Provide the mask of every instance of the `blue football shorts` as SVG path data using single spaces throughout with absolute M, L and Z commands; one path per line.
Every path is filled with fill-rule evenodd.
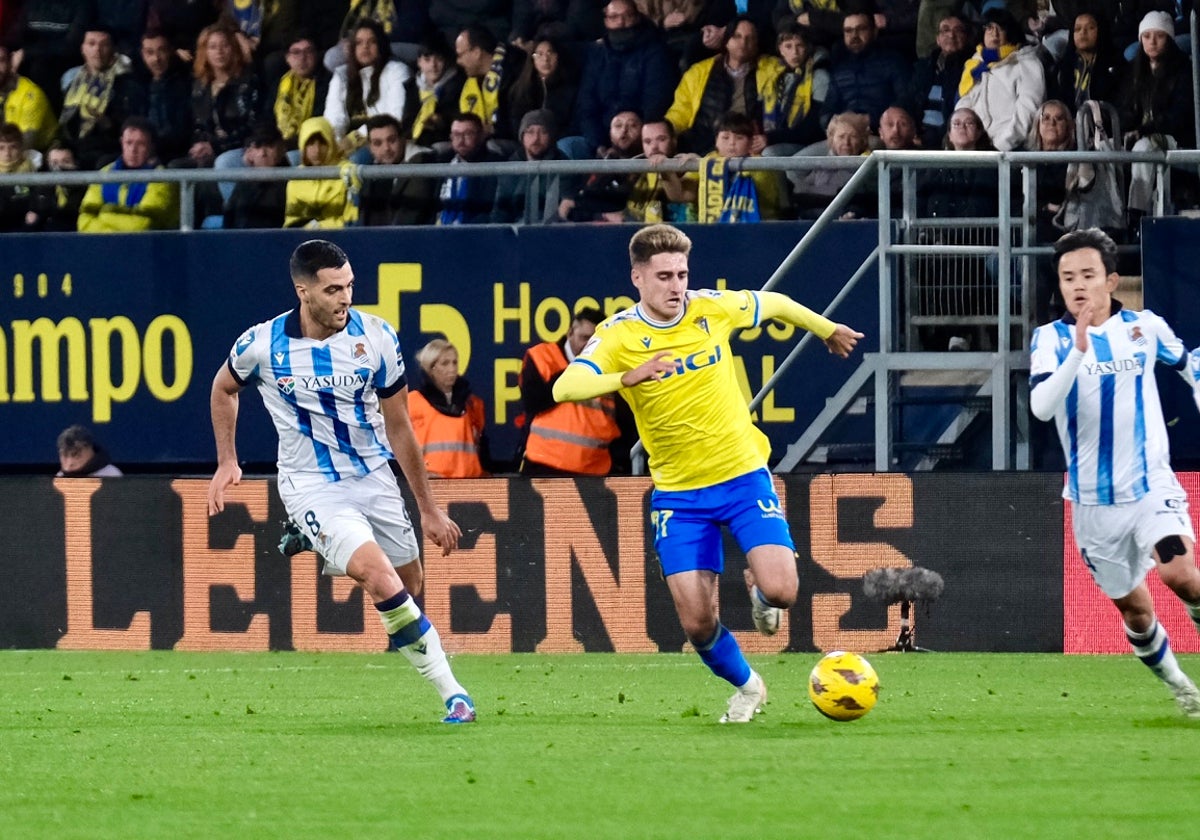
M 741 549 L 746 552 L 760 545 L 782 545 L 795 550 L 782 506 L 774 489 L 770 472 L 763 468 L 715 485 L 687 491 L 653 491 L 651 499 L 651 520 L 654 528 L 655 546 L 664 577 L 684 571 L 705 570 L 720 574 L 724 567 L 722 526 L 729 527 Z

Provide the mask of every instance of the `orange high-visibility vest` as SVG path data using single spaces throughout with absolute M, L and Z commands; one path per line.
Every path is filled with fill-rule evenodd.
M 464 414 L 459 417 L 448 416 L 434 408 L 424 395 L 415 390 L 408 393 L 408 406 L 416 438 L 421 448 L 426 468 L 432 477 L 456 478 L 483 477 L 487 475 L 480 461 L 477 444 L 485 422 L 485 410 L 482 400 L 473 394 L 468 398 Z
M 584 475 L 608 475 L 613 463 L 607 446 L 621 434 L 615 418 L 616 406 L 614 394 L 607 394 L 586 401 L 559 403 L 531 419 L 524 455 L 529 460 L 558 470 Z M 526 360 L 531 362 L 546 383 L 566 368 L 568 363 L 562 349 L 557 343 L 547 342 L 535 346 L 526 352 Z

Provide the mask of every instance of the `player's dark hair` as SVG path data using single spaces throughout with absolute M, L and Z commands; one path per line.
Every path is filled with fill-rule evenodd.
M 1054 244 L 1053 264 L 1056 272 L 1062 255 L 1078 250 L 1092 248 L 1098 252 L 1102 260 L 1106 275 L 1116 273 L 1118 260 L 1118 248 L 1113 239 L 1101 229 L 1093 227 L 1069 232 L 1060 237 Z
M 348 262 L 348 257 L 340 247 L 330 241 L 315 239 L 303 242 L 294 250 L 289 263 L 290 274 L 293 280 L 312 280 L 320 270 L 328 268 L 340 268 Z
M 631 239 L 629 245 L 629 253 L 632 266 L 647 263 L 655 255 L 661 253 L 678 253 L 686 255 L 690 253 L 692 242 L 683 232 L 672 226 L 664 224 L 657 224 L 641 228 Z
M 585 307 L 578 310 L 574 315 L 572 320 L 575 322 L 585 321 L 597 326 L 605 320 L 604 314 L 600 309 L 593 307 Z

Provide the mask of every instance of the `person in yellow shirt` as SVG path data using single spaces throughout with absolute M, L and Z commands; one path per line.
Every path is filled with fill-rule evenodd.
M 57 128 L 57 120 L 46 94 L 31 80 L 18 74 L 13 68 L 12 54 L 8 46 L 0 43 L 0 122 L 17 124 L 24 134 L 25 147 L 43 151 L 51 140 Z
M 357 209 L 350 196 L 350 188 L 345 177 L 331 179 L 311 180 L 291 180 L 287 182 L 284 228 L 340 228 L 357 219 Z M 299 133 L 299 147 L 302 154 L 300 167 L 346 166 L 346 162 L 336 142 L 333 126 L 324 116 L 308 118 L 301 125 Z
M 176 229 L 179 218 L 179 199 L 176 185 L 168 183 L 143 182 L 93 184 L 89 186 L 80 206 L 77 224 L 79 232 L 100 233 Z M 130 117 L 124 122 L 120 135 L 121 157 L 100 171 L 145 170 L 160 169 L 155 154 L 153 127 L 144 117 Z
M 759 631 L 771 635 L 779 629 L 783 609 L 793 605 L 799 588 L 794 546 L 767 464 L 771 446 L 765 434 L 755 427 L 739 385 L 729 339 L 734 330 L 756 327 L 769 317 L 809 330 L 822 339 L 832 353 L 846 358 L 863 334 L 809 310 L 786 295 L 772 292 L 688 290 L 690 239 L 670 225 L 651 225 L 636 232 L 630 241 L 631 279 L 640 296 L 637 305 L 608 318 L 553 386 L 556 401 L 585 400 L 617 390 L 629 402 L 647 453 L 652 481 L 651 519 L 657 554 L 685 634 L 711 671 L 737 688 L 721 722 L 749 722 L 768 697 L 762 677 L 750 668 L 734 636 L 720 622 L 716 604 L 717 580 L 724 567 L 721 526 L 729 527 L 747 557 L 752 616 Z

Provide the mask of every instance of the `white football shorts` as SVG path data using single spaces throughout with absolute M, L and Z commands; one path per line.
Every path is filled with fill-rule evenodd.
M 1100 589 L 1111 599 L 1124 597 L 1136 588 L 1155 565 L 1153 554 L 1155 544 L 1167 536 L 1178 535 L 1196 539 L 1189 515 L 1187 495 L 1173 475 L 1168 480 L 1157 483 L 1146 496 L 1135 502 L 1112 505 L 1085 505 L 1072 503 L 1073 528 L 1077 546 L 1081 549 L 1083 559 Z
M 390 469 L 384 466 L 363 477 L 351 477 L 330 483 L 319 475 L 279 475 L 278 489 L 289 516 L 309 537 L 316 551 L 324 560 L 324 575 L 345 575 L 348 562 L 355 551 L 367 542 L 374 541 L 380 545 L 394 567 L 406 565 L 419 557 L 419 545 L 399 487 Z

